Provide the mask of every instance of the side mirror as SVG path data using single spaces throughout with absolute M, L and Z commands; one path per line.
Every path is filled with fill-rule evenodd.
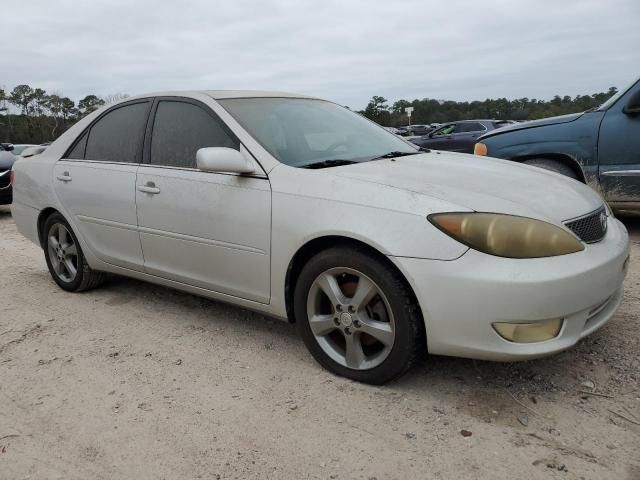
M 640 90 L 633 93 L 627 103 L 623 109 L 623 113 L 630 115 L 640 114 Z
M 196 165 L 199 170 L 210 172 L 223 172 L 245 174 L 256 171 L 250 161 L 239 151 L 231 148 L 221 147 L 207 147 L 197 150 L 196 155 Z

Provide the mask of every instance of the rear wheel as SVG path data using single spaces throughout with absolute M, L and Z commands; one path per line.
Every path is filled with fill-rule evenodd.
M 44 250 L 47 266 L 54 281 L 64 290 L 77 292 L 94 288 L 104 281 L 105 274 L 91 269 L 87 263 L 76 236 L 63 216 L 58 213 L 54 213 L 48 217 L 44 224 L 45 240 Z
M 559 161 L 550 159 L 542 158 L 535 158 L 522 162 L 528 165 L 535 166 L 555 172 L 577 180 L 580 179 L 576 173 L 572 168 L 565 164 Z
M 297 282 L 294 295 L 294 306 L 297 324 L 306 345 L 316 360 L 323 366 L 336 374 L 367 383 L 382 384 L 400 375 L 410 368 L 423 350 L 425 345 L 423 321 L 410 289 L 397 271 L 374 255 L 362 250 L 347 248 L 332 248 L 316 255 L 303 267 Z

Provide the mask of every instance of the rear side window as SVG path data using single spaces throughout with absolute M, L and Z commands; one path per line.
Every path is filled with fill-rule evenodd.
M 141 154 L 144 132 L 146 125 L 147 115 L 150 101 L 122 106 L 108 112 L 91 127 L 86 144 L 85 159 L 113 162 L 138 163 Z
M 214 117 L 213 114 L 194 104 L 177 101 L 159 101 L 157 108 L 153 128 L 151 141 L 150 160 L 151 164 L 155 165 L 185 168 L 195 168 L 197 150 L 206 147 L 225 147 L 239 149 L 239 141 L 223 125 L 222 121 Z
M 480 123 L 476 122 L 469 122 L 465 123 L 459 124 L 456 133 L 462 133 L 477 132 L 484 131 L 485 127 Z

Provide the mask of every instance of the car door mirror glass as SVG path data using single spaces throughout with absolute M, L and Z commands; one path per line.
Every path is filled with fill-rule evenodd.
M 624 108 L 623 111 L 626 114 L 640 114 L 640 89 L 633 94 L 631 96 Z
M 246 174 L 247 173 L 253 173 L 255 169 L 249 160 L 239 151 L 233 148 L 221 147 L 208 147 L 198 149 L 196 153 L 196 165 L 199 170 L 210 172 L 220 172 Z

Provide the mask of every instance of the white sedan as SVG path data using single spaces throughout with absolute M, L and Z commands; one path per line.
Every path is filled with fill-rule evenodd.
M 77 123 L 40 155 L 15 163 L 13 215 L 20 232 L 43 248 L 50 274 L 62 289 L 77 292 L 98 286 L 107 272 L 137 278 L 245 307 L 296 323 L 307 347 L 318 362 L 333 372 L 362 382 L 383 383 L 405 372 L 423 352 L 495 360 L 514 360 L 538 357 L 566 349 L 607 322 L 619 306 L 628 259 L 628 234 L 600 197 L 587 186 L 554 173 L 501 160 L 478 159 L 470 155 L 421 150 L 344 107 L 319 99 L 271 92 L 203 91 L 144 95 L 101 109 Z

